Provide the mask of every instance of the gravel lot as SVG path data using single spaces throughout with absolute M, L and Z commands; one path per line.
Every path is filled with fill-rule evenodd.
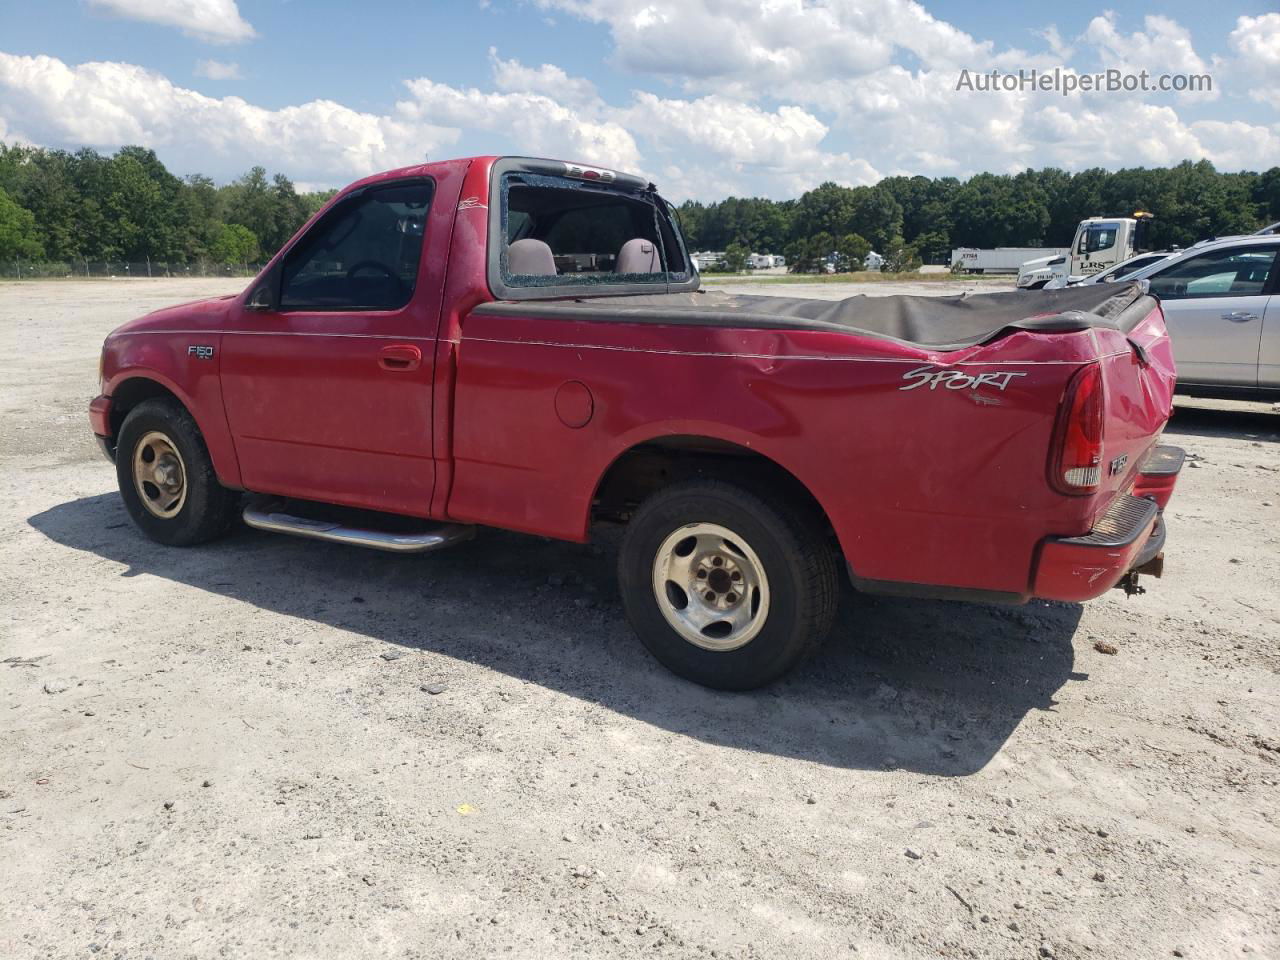
M 614 542 L 577 546 L 492 531 L 454 550 L 410 559 L 241 530 L 221 543 L 184 551 L 153 546 L 128 521 L 85 420 L 101 337 L 129 317 L 170 302 L 238 289 L 236 280 L 2 283 L 0 647 L 0 957 L 613 957 L 617 956 L 1114 958 L 1280 956 L 1280 681 L 1280 416 L 1264 405 L 1182 402 L 1167 434 L 1196 457 L 1171 505 L 1167 574 L 1144 597 L 1016 608 L 849 597 L 835 634 L 820 654 L 775 688 L 747 695 L 715 694 L 676 679 L 654 664 L 627 630 L 612 580 Z M 819 296 L 844 296 L 849 288 L 821 284 Z

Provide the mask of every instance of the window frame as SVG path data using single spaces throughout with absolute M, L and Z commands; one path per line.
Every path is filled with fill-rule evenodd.
M 1084 256 L 1112 249 L 1117 244 L 1119 237 L 1119 227 L 1113 224 L 1092 224 L 1085 228 L 1077 245 L 1077 255 Z M 1092 237 L 1108 232 L 1112 233 L 1111 241 L 1105 246 L 1092 246 Z
M 394 315 L 410 308 L 418 291 L 423 276 L 432 213 L 437 196 L 437 182 L 432 176 L 412 176 L 376 181 L 339 195 L 307 229 L 282 250 L 274 269 L 275 275 L 272 283 L 273 311 L 282 314 L 317 313 Z M 347 205 L 370 193 L 411 186 L 424 186 L 428 188 L 428 197 L 423 216 L 423 232 L 413 287 L 405 303 L 397 307 L 381 307 L 338 305 L 286 306 L 283 302 L 283 291 L 286 265 L 291 255 L 301 247 Z
M 490 290 L 500 300 L 523 300 L 616 296 L 695 291 L 700 283 L 697 271 L 693 268 L 679 224 L 669 213 L 669 204 L 659 196 L 653 186 L 640 178 L 629 174 L 605 171 L 609 178 L 585 180 L 569 175 L 570 165 L 562 162 L 520 157 L 504 157 L 493 163 L 490 178 L 487 274 Z M 567 189 L 583 186 L 617 193 L 622 197 L 643 202 L 653 207 L 656 216 L 666 221 L 685 266 L 685 271 L 666 271 L 666 280 L 620 282 L 614 283 L 572 279 L 574 274 L 558 275 L 561 281 L 527 286 L 508 283 L 503 267 L 503 255 L 506 249 L 507 203 L 504 180 L 510 173 L 565 179 Z
M 1167 265 L 1144 278 L 1150 284 L 1163 274 L 1214 253 L 1223 253 L 1228 257 L 1254 252 L 1263 252 L 1272 254 L 1272 263 L 1267 279 L 1258 293 L 1230 292 L 1185 293 L 1180 295 L 1165 295 L 1154 289 L 1150 291 L 1162 301 L 1179 301 L 1268 296 L 1276 292 L 1280 270 L 1280 244 L 1258 244 L 1198 251 L 1189 256 Z

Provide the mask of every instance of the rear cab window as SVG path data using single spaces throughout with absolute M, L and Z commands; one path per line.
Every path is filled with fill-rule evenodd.
M 509 158 L 495 162 L 491 186 L 489 272 L 490 287 L 502 299 L 529 299 L 686 291 L 698 288 L 697 274 L 691 267 L 673 209 L 645 181 L 630 175 L 558 162 Z

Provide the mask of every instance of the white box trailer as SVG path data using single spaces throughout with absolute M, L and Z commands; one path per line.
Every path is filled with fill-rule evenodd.
M 959 248 L 952 250 L 951 263 L 952 268 L 971 273 L 1017 273 L 1024 262 L 1041 258 L 1051 258 L 1064 255 L 1070 252 L 1068 248 L 997 247 L 993 249 Z

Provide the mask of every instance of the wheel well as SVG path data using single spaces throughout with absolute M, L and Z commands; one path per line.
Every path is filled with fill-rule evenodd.
M 121 425 L 129 412 L 144 401 L 157 398 L 169 398 L 185 409 L 180 399 L 171 391 L 156 381 L 143 377 L 136 377 L 123 382 L 116 387 L 111 396 L 110 423 L 113 438 L 118 436 Z
M 612 463 L 598 485 L 592 507 L 593 519 L 625 522 L 645 498 L 670 484 L 701 476 L 746 484 L 756 489 L 765 488 L 808 505 L 830 530 L 831 525 L 821 505 L 801 481 L 775 461 L 749 448 L 727 441 L 702 436 L 670 436 L 646 442 L 627 450 Z

